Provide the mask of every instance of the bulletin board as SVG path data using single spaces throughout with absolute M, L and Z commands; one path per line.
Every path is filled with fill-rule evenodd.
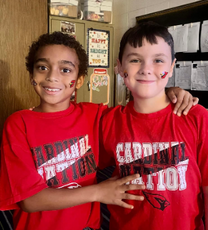
M 171 26 L 190 23 L 199 22 L 200 22 L 200 34 L 201 32 L 201 26 L 203 21 L 208 20 L 208 1 L 206 0 L 202 0 L 204 1 L 199 1 L 194 3 L 188 4 L 173 8 L 146 15 L 136 17 L 137 23 L 139 23 L 147 21 L 153 21 L 160 24 L 168 27 Z M 177 61 L 208 61 L 208 52 L 202 53 L 200 49 L 196 52 L 191 53 L 179 52 L 175 54 Z M 192 95 L 198 97 L 200 101 L 199 100 L 199 104 L 203 105 L 206 108 L 208 108 L 208 91 L 187 90 L 192 94 Z M 200 39 L 199 38 L 199 43 L 200 43 Z M 199 45 L 200 48 L 200 44 Z

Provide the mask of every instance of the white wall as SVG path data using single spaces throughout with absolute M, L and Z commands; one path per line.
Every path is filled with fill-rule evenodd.
M 136 23 L 136 17 L 139 16 L 152 13 L 159 11 L 164 10 L 186 4 L 196 2 L 199 0 L 113 0 L 113 22 L 115 30 L 114 29 L 115 34 L 114 39 L 114 60 L 116 60 L 118 53 L 120 40 L 124 32 L 130 27 L 134 26 Z

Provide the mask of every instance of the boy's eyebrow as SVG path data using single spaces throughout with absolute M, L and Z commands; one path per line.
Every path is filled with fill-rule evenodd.
M 136 56 L 140 57 L 141 55 L 137 53 L 129 53 L 127 56 L 127 57 L 132 56 Z M 154 55 L 156 57 L 161 56 L 165 56 L 166 57 L 168 56 L 163 53 L 159 53 Z
M 167 57 L 167 55 L 163 53 L 159 53 L 155 55 L 156 57 L 159 56 L 163 56 Z
M 59 63 L 66 64 L 68 64 L 74 67 L 75 69 L 75 64 L 73 62 L 65 60 L 61 60 L 60 62 L 59 60 Z M 41 62 L 49 62 L 49 60 L 45 58 L 40 58 L 36 60 L 35 63 L 43 61 Z
M 34 63 L 40 62 L 40 61 L 44 62 L 48 62 L 49 61 L 45 58 L 38 58 L 37 61 L 36 59 Z
M 129 53 L 127 56 L 127 57 L 132 56 L 142 56 L 140 54 L 136 53 Z
M 65 60 L 61 60 L 60 63 L 72 65 L 75 69 L 75 64 L 73 62 Z

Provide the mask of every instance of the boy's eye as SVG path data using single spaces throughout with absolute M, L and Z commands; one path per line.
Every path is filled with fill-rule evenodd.
M 155 62 L 158 63 L 162 63 L 164 62 L 160 59 L 156 59 Z
M 60 71 L 66 73 L 70 73 L 72 71 L 70 69 L 64 68 Z
M 141 61 L 137 59 L 132 59 L 134 60 L 130 60 L 130 63 L 137 63 L 141 62 Z
M 43 66 L 38 66 L 38 69 L 41 70 L 47 70 L 47 67 Z

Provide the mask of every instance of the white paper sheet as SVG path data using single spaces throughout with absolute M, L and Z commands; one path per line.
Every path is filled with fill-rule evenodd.
M 191 89 L 194 90 L 208 91 L 208 61 L 197 61 L 193 62 L 192 76 L 191 83 Z
M 208 21 L 203 21 L 202 25 L 201 34 L 201 52 L 208 52 Z
M 187 24 L 183 26 L 182 25 L 178 25 L 174 27 L 176 31 L 174 36 L 175 36 L 174 44 L 175 50 L 175 52 L 186 52 L 187 50 L 188 44 L 187 40 L 188 42 L 188 26 Z
M 187 89 L 191 89 L 191 82 L 192 66 L 192 62 L 190 61 L 180 61 L 176 63 L 175 72 L 175 86 L 179 86 L 180 88 Z
M 188 26 L 188 41 L 187 52 L 197 52 L 198 49 L 199 51 L 199 36 L 200 22 L 198 22 L 194 23 L 187 24 Z

